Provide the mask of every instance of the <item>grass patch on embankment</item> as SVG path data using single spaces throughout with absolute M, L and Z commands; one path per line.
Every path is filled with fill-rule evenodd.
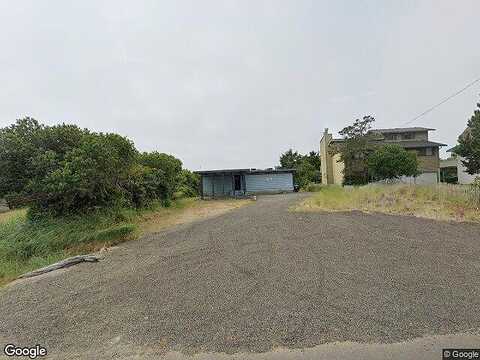
M 296 211 L 348 211 L 357 210 L 367 212 L 376 212 L 401 215 L 409 215 L 440 220 L 467 221 L 480 222 L 480 214 L 478 194 L 467 186 L 442 184 L 434 185 L 387 185 L 373 184 L 364 186 L 354 187 L 326 186 L 316 193 L 292 208 Z
M 86 215 L 61 218 L 48 218 L 32 221 L 27 219 L 25 210 L 16 211 L 0 220 L 0 284 L 13 280 L 20 274 L 45 266 L 70 256 L 86 253 L 97 250 L 103 246 L 110 246 L 119 242 L 134 238 L 136 230 L 135 219 L 136 215 L 134 210 L 122 210 L 118 209 L 93 213 Z
M 68 257 L 97 251 L 104 247 L 112 246 L 125 241 L 134 239 L 146 233 L 160 231 L 170 226 L 188 222 L 196 219 L 221 213 L 246 204 L 246 200 L 199 201 L 195 198 L 186 198 L 173 201 L 170 207 L 166 208 L 158 205 L 143 210 L 127 209 L 114 209 L 104 210 L 93 213 L 62 218 L 48 218 L 32 221 L 27 219 L 26 210 L 15 210 L 0 214 L 0 285 L 10 282 L 21 274 L 53 263 Z

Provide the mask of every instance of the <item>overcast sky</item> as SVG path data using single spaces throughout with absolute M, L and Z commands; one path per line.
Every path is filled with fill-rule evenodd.
M 305 152 L 318 148 L 323 129 L 328 127 L 335 133 L 358 117 L 374 115 L 377 127 L 397 127 L 480 76 L 479 0 L 384 1 L 304 1 L 216 0 L 168 1 L 0 0 L 0 126 L 5 126 L 24 116 L 31 116 L 47 124 L 66 122 L 99 131 L 120 133 L 132 139 L 140 150 L 158 150 L 176 155 L 191 169 L 250 167 L 269 167 L 277 164 L 279 154 L 290 147 Z M 409 125 L 435 127 L 430 139 L 453 145 L 480 97 L 480 82 L 459 96 Z

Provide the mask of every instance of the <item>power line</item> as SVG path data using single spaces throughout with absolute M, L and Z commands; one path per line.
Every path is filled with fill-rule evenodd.
M 443 100 L 429 108 L 412 119 L 408 121 L 401 125 L 406 125 L 418 119 L 423 116 L 432 111 L 446 102 L 460 94 L 472 86 L 476 83 L 480 81 L 480 78 L 478 78 L 468 84 L 464 87 L 453 94 L 443 99 Z

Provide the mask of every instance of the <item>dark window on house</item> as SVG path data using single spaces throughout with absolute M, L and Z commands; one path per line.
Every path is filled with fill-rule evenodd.
M 420 148 L 415 151 L 417 151 L 417 155 L 420 156 L 426 156 L 426 148 Z
M 241 189 L 241 176 L 239 175 L 234 175 L 234 190 L 236 191 L 240 191 Z
M 407 140 L 414 139 L 414 133 L 407 133 L 403 134 L 403 139 Z

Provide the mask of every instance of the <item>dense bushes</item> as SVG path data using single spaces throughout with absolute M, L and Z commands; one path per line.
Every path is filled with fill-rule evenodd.
M 180 175 L 179 185 L 177 189 L 181 196 L 192 197 L 198 195 L 198 191 L 200 184 L 200 176 L 186 169 L 183 169 Z
M 309 183 L 321 183 L 321 166 L 319 152 L 312 151 L 304 155 L 290 149 L 283 153 L 282 153 L 279 160 L 281 168 L 291 169 L 295 169 L 294 178 L 294 183 L 304 189 Z
M 9 204 L 14 206 L 29 205 L 31 215 L 50 213 L 58 215 L 82 212 L 88 210 L 116 206 L 126 206 L 143 207 L 156 200 L 168 205 L 175 192 L 179 190 L 190 196 L 195 195 L 197 190 L 193 174 L 182 170 L 182 162 L 173 156 L 157 152 L 139 153 L 129 139 L 116 134 L 107 134 L 91 132 L 73 125 L 45 126 L 30 118 L 25 118 L 6 128 L 0 130 L 0 197 L 6 197 Z

